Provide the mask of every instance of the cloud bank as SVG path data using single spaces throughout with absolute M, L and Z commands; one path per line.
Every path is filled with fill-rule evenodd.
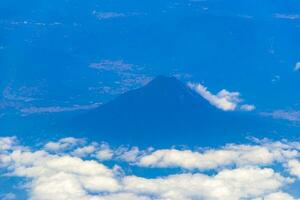
M 203 150 L 159 149 L 148 148 L 140 151 L 138 147 L 122 147 L 112 148 L 106 143 L 87 142 L 86 140 L 73 138 L 64 138 L 57 141 L 51 141 L 40 147 L 29 147 L 21 145 L 15 137 L 2 137 L 0 141 L 0 166 L 6 176 L 25 178 L 24 188 L 28 191 L 29 199 L 36 200 L 68 199 L 77 200 L 168 200 L 192 200 L 196 199 L 207 200 L 240 200 L 244 199 L 267 200 L 292 200 L 297 199 L 283 190 L 288 186 L 293 185 L 300 177 L 300 164 L 299 159 L 300 143 L 296 142 L 279 141 L 275 142 L 269 141 L 259 141 L 255 144 L 239 145 L 231 144 L 220 148 Z M 145 169 L 153 167 L 162 167 L 167 168 L 178 167 L 186 170 L 180 172 L 159 176 L 152 177 L 135 175 L 133 171 L 121 167 L 118 163 L 129 164 L 128 167 L 135 165 Z M 276 163 L 281 165 L 288 173 L 284 175 L 282 171 L 275 167 Z M 114 164 L 106 165 L 102 160 L 109 160 Z M 210 170 L 214 173 L 206 173 L 205 170 Z M 16 195 L 10 192 L 10 196 Z

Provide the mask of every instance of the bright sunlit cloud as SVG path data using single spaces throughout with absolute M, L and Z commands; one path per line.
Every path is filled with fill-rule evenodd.
M 233 111 L 238 109 L 246 111 L 251 111 L 255 109 L 255 106 L 253 105 L 246 104 L 240 105 L 243 101 L 240 96 L 241 96 L 239 92 L 231 92 L 225 89 L 222 90 L 215 95 L 210 92 L 206 87 L 199 83 L 198 84 L 194 83 L 188 83 L 188 86 L 199 94 L 211 104 L 216 107 L 222 110 L 227 111 Z

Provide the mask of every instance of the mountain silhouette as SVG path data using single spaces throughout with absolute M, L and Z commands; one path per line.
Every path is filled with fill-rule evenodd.
M 113 139 L 118 140 L 123 143 L 151 145 L 152 141 L 159 141 L 161 146 L 187 144 L 216 144 L 226 142 L 242 141 L 249 135 L 264 131 L 264 127 L 266 127 L 266 120 L 262 119 L 253 113 L 239 112 L 227 112 L 217 109 L 202 97 L 180 81 L 174 77 L 158 76 L 145 86 L 125 93 L 98 108 L 83 114 L 75 120 L 76 126 L 79 126 L 81 131 L 93 138 L 109 141 Z

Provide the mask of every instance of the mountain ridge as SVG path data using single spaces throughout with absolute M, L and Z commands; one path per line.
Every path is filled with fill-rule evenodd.
M 217 141 L 228 141 L 233 142 L 238 138 L 241 142 L 245 137 L 259 126 L 263 127 L 261 122 L 251 113 L 239 112 L 227 112 L 220 110 L 213 106 L 206 100 L 186 85 L 174 77 L 158 76 L 151 81 L 146 85 L 140 88 L 124 93 L 108 103 L 102 105 L 98 108 L 81 115 L 77 120 L 76 124 L 79 124 L 81 131 L 88 133 L 93 133 L 93 137 L 108 141 L 118 138 L 122 139 L 122 142 L 133 144 L 137 143 L 150 144 L 154 140 L 159 140 L 162 145 L 193 143 L 201 144 L 202 141 L 194 141 L 194 138 L 199 138 L 199 135 L 205 138 L 205 142 L 210 143 Z M 174 134 L 177 136 L 175 140 Z

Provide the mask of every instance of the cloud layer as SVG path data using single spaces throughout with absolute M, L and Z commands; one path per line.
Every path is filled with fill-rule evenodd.
M 51 141 L 40 147 L 28 147 L 20 145 L 15 137 L 0 138 L 0 166 L 5 172 L 6 176 L 25 178 L 26 182 L 24 186 L 28 191 L 29 198 L 33 200 L 69 199 L 78 200 L 117 200 L 121 199 L 136 200 L 192 200 L 196 199 L 207 200 L 235 200 L 244 199 L 291 200 L 296 199 L 283 190 L 300 178 L 300 166 L 299 157 L 300 143 L 281 141 L 276 142 L 266 141 L 258 141 L 254 144 L 240 145 L 231 144 L 219 148 L 193 151 L 181 149 L 152 149 L 140 150 L 136 147 L 122 147 L 112 148 L 106 143 L 87 142 L 86 140 L 73 138 L 64 138 L 57 141 Z M 150 177 L 146 175 L 141 177 L 121 167 L 126 163 L 130 166 L 135 165 L 145 169 L 155 167 L 171 168 L 176 167 L 184 169 L 183 171 L 162 176 Z M 282 171 L 276 171 L 274 166 L 279 164 L 283 166 L 288 175 L 283 175 Z M 110 160 L 110 165 L 103 164 L 103 160 Z M 207 169 L 214 172 L 206 174 Z M 8 192 L 12 196 L 16 195 Z

